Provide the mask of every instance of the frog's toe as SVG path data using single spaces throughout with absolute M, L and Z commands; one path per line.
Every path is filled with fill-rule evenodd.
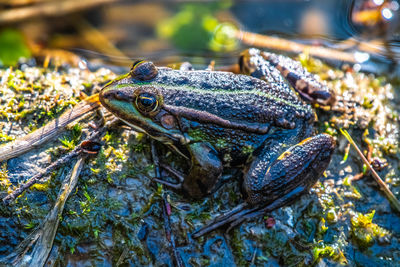
M 254 210 L 248 207 L 250 206 L 246 203 L 242 203 L 236 207 L 232 210 L 216 218 L 199 229 L 195 230 L 192 234 L 192 237 L 197 238 L 202 236 L 214 230 L 224 226 L 229 226 L 228 231 L 233 227 L 239 224 L 243 221 L 244 215 L 248 214 L 250 212 Z
M 162 180 L 163 179 L 153 178 L 152 180 L 159 183 L 167 186 L 178 190 L 178 189 L 182 189 L 182 183 L 174 183 Z
M 183 182 L 184 180 L 184 176 L 182 173 L 167 165 L 162 163 L 159 163 L 160 167 L 165 170 L 175 178 L 177 179 L 177 183 L 169 182 L 162 179 L 156 178 L 151 179 L 156 182 L 160 183 L 167 186 L 168 187 L 172 188 L 177 189 L 177 190 L 182 189 Z
M 184 176 L 185 178 L 184 174 L 173 168 L 168 165 L 161 163 L 160 162 L 160 167 L 167 171 L 169 173 L 173 176 L 181 183 L 184 181 Z

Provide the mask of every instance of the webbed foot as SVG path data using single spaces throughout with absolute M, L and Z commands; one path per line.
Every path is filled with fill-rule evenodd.
M 285 56 L 262 51 L 254 48 L 246 50 L 241 54 L 239 64 L 242 72 L 247 74 L 264 80 L 271 76 L 274 77 L 273 72 L 270 68 L 270 65 L 280 72 L 280 73 L 300 95 L 302 99 L 310 103 L 317 103 L 321 105 L 332 105 L 335 101 L 335 97 L 334 92 L 321 82 L 319 82 L 315 75 L 309 72 L 297 61 Z

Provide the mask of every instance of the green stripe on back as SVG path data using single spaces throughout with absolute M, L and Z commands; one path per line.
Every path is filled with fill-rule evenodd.
M 283 103 L 285 105 L 301 110 L 308 111 L 305 105 L 297 105 L 294 103 L 272 95 L 266 92 L 255 89 L 244 91 L 246 90 L 232 90 L 234 91 L 219 89 L 215 89 L 207 90 L 194 87 L 185 85 L 178 85 L 172 86 L 159 83 L 149 82 L 137 82 L 139 83 L 125 84 L 119 84 L 114 86 L 114 88 L 120 89 L 128 87 L 136 87 L 140 86 L 149 85 L 159 86 L 168 89 L 185 91 L 189 91 L 201 94 L 206 94 L 206 93 L 218 95 L 219 94 L 229 95 L 252 94 L 267 98 L 277 102 Z

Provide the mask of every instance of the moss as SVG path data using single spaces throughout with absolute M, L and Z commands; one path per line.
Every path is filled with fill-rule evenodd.
M 48 178 L 45 183 L 36 183 L 30 187 L 31 189 L 39 191 L 47 191 L 49 189 L 50 181 Z
M 0 134 L 0 143 L 12 141 L 16 138 L 12 136 L 10 136 L 2 132 Z
M 358 199 L 362 198 L 362 196 L 358 189 L 354 186 L 352 185 L 351 181 L 348 176 L 344 178 L 343 183 L 344 186 L 348 187 L 349 191 L 345 191 L 343 194 L 344 198 L 345 197 L 351 198 Z
M 336 211 L 334 207 L 329 208 L 326 212 L 326 219 L 328 223 L 333 223 L 337 222 L 338 218 Z
M 316 263 L 322 258 L 328 258 L 332 259 L 340 264 L 344 265 L 348 263 L 346 258 L 343 253 L 339 248 L 332 245 L 327 245 L 322 242 L 313 248 L 313 253 L 314 263 Z
M 194 141 L 202 141 L 207 140 L 208 137 L 207 136 L 202 130 L 198 129 L 189 129 L 188 134 Z
M 75 144 L 73 140 L 66 139 L 68 138 L 66 137 L 62 138 L 61 138 L 58 140 L 62 143 L 63 147 L 69 151 L 73 150 L 75 148 Z
M 6 163 L 3 163 L 0 169 L 0 190 L 3 191 L 9 192 L 11 189 L 11 183 L 8 176 L 8 172 Z
M 351 228 L 353 239 L 359 246 L 364 247 L 368 247 L 372 245 L 376 239 L 388 236 L 390 235 L 389 231 L 383 228 L 372 222 L 376 210 L 372 210 L 371 212 L 366 214 L 358 213 L 351 217 Z
M 325 223 L 326 223 L 324 218 L 321 218 L 320 222 L 318 226 L 318 234 L 323 234 L 327 231 L 329 227 L 327 227 Z
M 190 212 L 185 216 L 185 220 L 189 222 L 196 220 L 200 220 L 203 222 L 204 222 L 208 221 L 212 219 L 211 215 L 209 211 L 205 211 L 202 209 L 197 209 Z
M 234 229 L 232 234 L 231 237 L 231 242 L 230 244 L 233 250 L 233 253 L 235 257 L 235 263 L 239 266 L 246 266 L 249 264 L 248 263 L 245 258 L 244 252 L 245 250 L 243 242 L 243 237 L 241 233 L 238 229 Z
M 69 137 L 65 136 L 63 138 L 59 138 L 59 141 L 62 143 L 63 147 L 69 151 L 73 150 L 78 143 L 80 139 L 82 132 L 82 128 L 79 124 L 75 124 L 70 130 L 68 134 Z

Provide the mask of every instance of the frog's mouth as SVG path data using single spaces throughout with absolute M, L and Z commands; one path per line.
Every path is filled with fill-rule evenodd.
M 178 142 L 179 140 L 178 136 L 168 136 L 161 134 L 156 131 L 152 131 L 149 129 L 145 130 L 145 129 L 141 127 L 136 124 L 133 124 L 122 118 L 118 118 L 121 120 L 135 130 L 135 131 L 149 135 L 152 138 L 165 144 L 169 145 L 173 143 L 173 141 Z
M 177 135 L 170 136 L 166 136 L 161 134 L 157 136 L 157 132 L 154 134 L 149 133 L 149 132 L 142 128 L 134 124 L 132 124 L 125 120 L 121 118 L 120 118 L 122 121 L 134 129 L 135 131 L 143 133 L 148 135 L 152 138 L 163 143 L 164 144 L 169 146 L 179 154 L 181 155 L 188 160 L 189 160 L 189 158 L 186 152 L 181 150 L 183 149 L 178 145 L 178 146 L 175 144 L 182 144 L 185 142 L 189 142 L 185 139 L 184 141 L 181 140 L 185 138 L 181 135 L 177 136 Z
M 167 145 L 172 145 L 175 143 L 185 144 L 187 141 L 183 134 L 179 130 L 173 129 L 167 129 L 153 121 L 153 118 L 145 116 L 138 111 L 133 104 L 134 99 L 129 91 L 125 92 L 120 89 L 114 89 L 106 87 L 100 92 L 99 99 L 103 106 L 117 117 L 137 131 L 148 135 L 154 139 L 159 141 Z

